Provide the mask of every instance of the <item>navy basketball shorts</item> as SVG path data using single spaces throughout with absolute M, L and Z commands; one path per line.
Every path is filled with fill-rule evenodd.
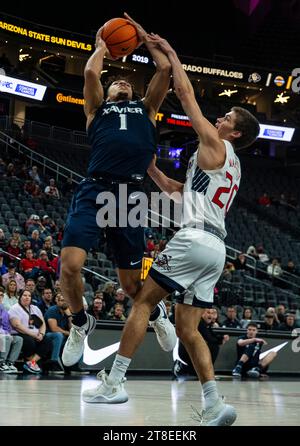
M 142 266 L 142 260 L 145 248 L 145 242 L 144 229 L 142 226 L 134 227 L 112 227 L 108 226 L 104 228 L 99 227 L 97 220 L 97 212 L 101 209 L 101 205 L 97 204 L 96 200 L 99 193 L 108 191 L 114 193 L 117 204 L 116 215 L 118 215 L 119 206 L 118 201 L 118 196 L 119 184 L 105 184 L 99 180 L 95 181 L 86 179 L 80 183 L 72 200 L 65 227 L 62 247 L 77 247 L 83 249 L 88 253 L 92 248 L 96 249 L 98 246 L 98 241 L 102 231 L 104 231 L 108 245 L 114 255 L 117 267 L 121 269 L 140 269 Z M 140 186 L 128 185 L 128 194 L 132 194 L 134 190 L 141 191 Z M 131 206 L 127 203 L 129 213 Z

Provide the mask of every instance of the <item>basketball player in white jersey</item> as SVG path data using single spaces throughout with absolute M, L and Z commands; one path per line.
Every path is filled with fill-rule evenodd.
M 225 247 L 223 239 L 226 235 L 224 219 L 238 190 L 241 176 L 240 163 L 235 150 L 246 147 L 254 142 L 259 132 L 259 124 L 255 117 L 243 108 L 235 107 L 213 125 L 204 117 L 196 101 L 193 88 L 175 52 L 167 41 L 154 34 L 151 38 L 167 55 L 172 66 L 175 91 L 199 138 L 199 148 L 190 160 L 185 185 L 165 176 L 155 165 L 155 159 L 147 171 L 159 188 L 171 196 L 175 192 L 182 195 L 183 208 L 182 227 L 168 244 L 165 250 L 158 256 L 151 269 L 142 289 L 137 296 L 123 331 L 120 347 L 109 376 L 103 371 L 99 374 L 102 382 L 97 388 L 83 392 L 83 400 L 87 402 L 100 403 L 121 403 L 127 401 L 128 397 L 123 385 L 125 373 L 136 350 L 141 343 L 146 332 L 149 317 L 156 304 L 174 290 L 178 291 L 179 296 L 176 307 L 176 332 L 188 352 L 201 383 L 204 395 L 205 407 L 199 418 L 202 423 L 208 425 L 230 425 L 236 420 L 236 413 L 233 407 L 224 403 L 218 395 L 210 353 L 206 344 L 198 330 L 198 325 L 205 308 L 212 307 L 214 287 L 223 270 L 225 259 Z

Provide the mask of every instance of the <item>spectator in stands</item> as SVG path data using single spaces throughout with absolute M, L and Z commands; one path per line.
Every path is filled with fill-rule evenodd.
M 228 281 L 231 281 L 232 277 L 232 274 L 235 270 L 234 264 L 230 262 L 226 262 L 224 268 L 222 275 L 222 278 Z
M 52 235 L 56 234 L 57 231 L 57 227 L 55 223 L 48 215 L 44 215 L 42 220 L 42 224 L 45 228 L 50 237 L 50 233 Z M 52 237 L 51 240 L 52 242 Z
M 148 239 L 146 243 L 146 248 L 148 257 L 153 257 L 153 250 L 154 252 L 155 245 L 152 235 L 150 235 L 149 234 Z
M 61 294 L 61 288 L 60 281 L 58 280 L 56 280 L 54 284 L 54 286 L 53 290 L 55 295 L 57 294 Z
M 104 304 L 103 299 L 96 297 L 91 304 L 88 309 L 87 312 L 88 313 L 95 317 L 96 320 L 105 320 L 109 317 L 108 316 L 104 308 Z
M 211 320 L 212 328 L 217 328 L 221 326 L 219 319 L 220 318 L 219 313 L 219 312 L 218 308 L 214 307 L 211 310 L 210 315 L 211 313 Z
M 46 289 L 47 282 L 45 277 L 43 276 L 39 276 L 36 281 L 36 292 L 39 296 L 40 299 L 42 299 L 43 294 L 45 287 Z
M 31 249 L 27 249 L 25 253 L 25 259 L 22 259 L 20 263 L 20 268 L 24 276 L 25 280 L 29 278 L 35 278 L 39 272 L 38 263 L 37 265 L 37 260 L 33 258 L 33 250 Z
M 271 205 L 271 200 L 267 193 L 265 191 L 262 196 L 259 197 L 258 201 L 259 205 L 263 206 L 268 207 Z
M 10 280 L 14 280 L 16 282 L 17 286 L 17 291 L 19 291 L 25 287 L 25 282 L 23 276 L 17 272 L 16 273 L 16 268 L 14 262 L 13 264 L 12 262 L 8 264 L 8 272 L 2 276 L 2 285 L 6 287 L 8 283 Z
M 23 290 L 20 295 L 18 303 L 12 306 L 9 312 L 10 322 L 13 328 L 13 333 L 20 335 L 23 339 L 23 345 L 22 350 L 26 361 L 23 368 L 30 373 L 37 374 L 41 373 L 41 369 L 37 363 L 42 358 L 46 358 L 51 351 L 51 342 L 45 337 L 46 329 L 46 325 L 42 314 L 39 308 L 31 304 L 31 293 L 27 290 Z
M 246 270 L 246 258 L 244 254 L 242 253 L 237 256 L 237 257 L 233 262 L 233 264 L 235 268 L 235 270 Z
M 65 224 L 63 224 L 58 228 L 57 239 L 57 244 L 60 248 L 61 247 L 61 243 L 63 239 L 64 234 Z
M 50 307 L 54 305 L 52 289 L 50 288 L 45 287 L 42 292 L 42 297 L 37 303 L 37 307 L 41 310 L 42 314 L 46 314 L 45 313 Z
M 175 324 L 175 305 L 173 305 L 172 301 L 168 300 L 164 300 L 166 309 L 167 315 L 169 319 L 172 324 Z
M 289 259 L 291 260 L 288 260 L 287 266 L 284 268 L 286 272 L 291 273 L 289 274 L 299 275 L 299 273 L 293 261 L 293 260 Z
M 274 310 L 278 324 L 281 323 L 282 323 L 286 320 L 285 319 L 286 308 L 284 304 L 278 304 L 275 311 L 275 308 Z
M 42 192 L 39 185 L 35 182 L 32 180 L 27 180 L 24 186 L 24 193 L 31 197 L 42 197 Z
M 31 179 L 25 182 L 23 189 L 25 194 L 29 196 L 32 196 L 35 188 L 36 183 Z
M 84 293 L 91 293 L 91 294 L 93 293 L 93 289 L 92 285 L 88 282 L 87 281 L 84 275 L 85 274 L 80 275 L 82 276 L 82 280 L 84 288 Z
M 125 321 L 126 319 L 126 317 L 124 313 L 124 308 L 123 304 L 117 303 L 116 303 L 108 314 L 108 319 L 112 320 Z
M 66 196 L 74 193 L 75 189 L 75 185 L 71 177 L 67 178 L 65 183 L 63 184 L 61 189 L 62 195 L 64 195 Z
M 36 229 L 32 231 L 32 234 L 30 238 L 29 236 L 30 243 L 31 241 L 31 248 L 33 252 L 35 255 L 42 249 L 43 245 L 43 241 L 41 237 L 40 238 L 40 234 L 39 230 L 36 230 Z
M 240 321 L 241 328 L 247 328 L 248 325 L 251 320 L 252 320 L 253 316 L 253 310 L 249 307 L 245 307 L 243 311 L 242 319 Z
M 218 355 L 220 346 L 229 340 L 229 336 L 215 333 L 213 329 L 213 313 L 212 309 L 206 309 L 202 316 L 199 324 L 198 329 L 205 341 L 209 349 L 211 354 L 212 362 L 214 363 Z M 180 359 L 175 361 L 173 367 L 173 374 L 178 378 L 183 377 L 188 375 L 197 376 L 192 363 L 190 357 L 181 341 L 179 341 L 178 350 L 178 355 Z
M 233 306 L 228 306 L 227 309 L 226 313 L 227 317 L 223 322 L 222 325 L 222 327 L 231 328 L 241 328 L 240 322 L 237 318 L 237 312 L 235 307 Z
M 279 325 L 278 330 L 283 331 L 292 331 L 296 328 L 295 319 L 295 314 L 294 314 L 290 312 L 285 314 L 285 318 L 284 322 Z
M 0 228 L 0 249 L 5 249 L 6 245 L 7 247 L 7 242 L 5 234 L 2 228 Z
M 25 145 L 27 145 L 31 150 L 36 151 L 37 151 L 38 147 L 38 142 L 30 136 L 25 139 Z M 33 70 L 34 69 L 33 67 L 29 70 Z M 35 165 L 34 167 L 36 167 Z
M 25 289 L 29 291 L 30 291 L 31 295 L 32 303 L 33 305 L 37 305 L 37 304 L 40 299 L 39 295 L 36 292 L 36 285 L 34 280 L 32 279 L 27 279 L 25 283 Z
M 49 180 L 49 185 L 45 188 L 44 192 L 46 196 L 47 197 L 49 198 L 60 199 L 60 195 L 55 183 L 55 181 L 53 178 Z
M 8 311 L 12 306 L 18 302 L 17 285 L 16 280 L 12 279 L 8 281 L 6 286 L 6 290 L 4 294 L 3 304 L 5 309 Z
M 3 262 L 4 262 L 3 257 L 2 253 L 1 255 L 0 253 L 0 277 L 2 277 L 6 274 L 8 270 L 6 266 Z
M 62 372 L 64 369 L 60 358 L 60 354 L 69 334 L 71 326 L 72 315 L 70 310 L 62 295 L 63 294 L 57 294 L 55 298 L 55 304 L 48 308 L 44 315 L 45 320 L 47 325 L 47 330 L 46 337 L 51 340 L 53 347 L 51 357 L 52 364 L 51 365 L 51 370 L 57 372 Z
M 6 250 L 12 256 L 8 256 L 9 261 L 11 262 L 15 261 L 15 257 L 19 257 L 21 252 L 21 251 L 18 245 L 18 241 L 14 238 L 11 238 L 7 247 Z
M 248 255 L 254 258 L 254 259 L 259 260 L 259 256 L 256 249 L 254 245 L 250 245 L 247 250 L 246 253 Z
M 44 251 L 46 252 L 49 259 L 51 262 L 55 257 L 53 251 L 53 243 L 52 238 L 51 236 L 47 236 L 44 241 L 43 248 Z
M 0 159 L 0 177 L 4 176 L 4 175 L 6 171 L 6 165 L 5 161 L 1 158 Z
M 278 325 L 275 320 L 274 315 L 274 313 L 270 312 L 266 312 L 265 316 L 264 317 L 264 322 L 260 325 L 260 329 L 265 330 L 277 330 Z
M 39 216 L 35 214 L 32 214 L 28 221 L 27 221 L 25 225 L 27 230 L 27 234 L 32 237 L 32 234 L 34 230 L 40 231 L 39 232 L 39 234 L 45 234 L 45 236 L 49 235 L 51 234 L 48 234 L 45 228 L 42 224 Z
M 28 171 L 26 164 L 23 164 L 17 172 L 16 175 L 19 179 L 23 181 L 27 181 L 29 180 L 29 176 Z
M 271 314 L 274 316 L 274 323 L 277 327 L 280 323 L 280 321 L 274 307 L 268 307 L 266 313 Z M 283 322 L 284 318 L 284 316 L 282 319 Z
M 13 229 L 12 234 L 12 238 L 16 240 L 18 244 L 19 248 L 21 246 L 22 240 L 21 233 L 21 229 L 18 227 L 17 227 Z
M 16 177 L 16 173 L 14 164 L 13 163 L 9 163 L 7 166 L 6 171 L 4 175 L 6 177 L 11 177 L 15 178 Z
M 32 167 L 29 171 L 29 175 L 30 177 L 36 184 L 41 185 L 42 182 L 38 173 L 38 169 L 37 166 L 32 166 Z
M 60 255 L 55 257 L 54 257 L 52 261 L 51 260 L 51 264 L 55 271 L 55 279 L 58 279 L 60 276 L 61 263 L 61 259 Z
M 53 282 L 51 282 L 55 280 L 55 269 L 49 259 L 45 250 L 41 250 L 39 256 L 37 260 L 37 264 L 42 274 L 47 280 L 47 286 L 51 288 L 52 288 L 53 284 Z
M 281 269 L 280 263 L 278 258 L 274 258 L 272 261 L 272 262 L 267 268 L 267 272 L 269 276 L 271 279 L 275 279 L 281 276 L 283 272 L 282 267 Z
M 22 348 L 23 342 L 22 337 L 16 335 L 12 335 L 12 328 L 9 320 L 9 316 L 8 312 L 4 307 L 3 303 L 4 293 L 0 289 L 0 373 L 17 373 L 18 371 L 14 364 L 18 358 Z
M 26 254 L 26 250 L 29 249 L 31 249 L 31 241 L 27 239 L 26 240 L 25 239 L 21 245 L 21 252 L 20 254 L 21 258 L 25 258 Z
M 113 282 L 106 282 L 103 289 L 103 295 L 105 304 L 105 308 L 107 312 L 109 312 L 113 305 L 114 300 L 115 296 L 115 286 Z
M 43 193 L 39 185 L 35 183 L 35 187 L 33 189 L 32 194 L 31 192 L 32 197 L 38 198 L 42 198 L 43 197 Z
M 95 291 L 93 299 L 100 298 L 102 300 L 103 300 L 104 307 L 105 307 L 106 309 L 105 304 L 103 293 L 100 289 L 99 289 Z
M 125 291 L 121 288 L 119 288 L 116 290 L 115 299 L 113 303 L 113 307 L 116 303 L 119 303 L 123 305 L 124 309 L 124 314 L 127 319 L 128 315 L 128 314 L 131 308 L 131 302 L 128 296 L 126 296 Z
M 246 375 L 252 378 L 258 378 L 262 375 L 265 374 L 270 364 L 278 354 L 275 352 L 269 352 L 261 361 L 259 358 L 262 346 L 267 344 L 265 340 L 257 337 L 258 330 L 257 328 L 257 324 L 250 322 L 247 328 L 247 334 L 239 337 L 237 341 L 237 357 L 238 361 L 232 372 L 233 377 L 240 378 Z
M 264 252 L 264 249 L 262 245 L 259 245 L 257 248 L 258 258 L 259 256 L 259 261 L 260 261 L 264 263 L 268 263 L 270 259 L 269 260 L 269 256 Z

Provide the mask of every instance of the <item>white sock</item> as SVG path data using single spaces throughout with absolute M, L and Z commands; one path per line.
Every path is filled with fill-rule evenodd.
M 129 366 L 132 358 L 128 358 L 118 354 L 117 353 L 111 370 L 107 381 L 108 381 L 109 384 L 112 384 L 116 382 L 120 382 L 124 377 Z
M 206 410 L 214 406 L 219 399 L 219 397 L 215 380 L 211 380 L 206 382 L 202 385 L 205 402 L 205 408 Z

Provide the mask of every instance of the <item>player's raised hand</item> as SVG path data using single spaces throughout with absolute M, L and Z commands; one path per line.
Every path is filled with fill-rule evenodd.
M 103 26 L 101 27 L 100 27 L 96 34 L 95 47 L 96 49 L 100 48 L 104 48 L 105 50 L 105 57 L 111 60 L 116 60 L 119 58 L 117 57 L 113 57 L 110 53 L 107 47 L 105 42 L 102 37 Z
M 96 49 L 101 47 L 105 47 L 107 50 L 105 42 L 102 38 L 102 35 L 103 27 L 104 26 L 100 27 L 96 34 L 95 47 Z
M 139 39 L 141 43 L 139 44 L 145 43 L 147 40 L 147 33 L 143 27 L 138 23 L 130 16 L 125 12 L 124 11 L 124 16 L 128 21 L 130 23 L 136 28 Z
M 171 52 L 174 52 L 174 50 L 166 39 L 164 39 L 157 34 L 153 33 L 152 33 L 148 35 L 149 40 L 153 43 L 157 45 L 165 54 L 167 54 Z

